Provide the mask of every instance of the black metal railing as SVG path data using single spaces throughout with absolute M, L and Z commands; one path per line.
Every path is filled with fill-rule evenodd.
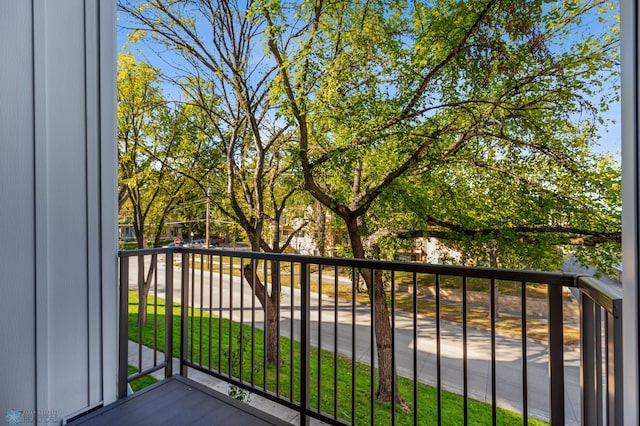
M 190 369 L 229 382 L 240 396 L 244 390 L 299 412 L 301 424 L 311 417 L 333 424 L 417 424 L 478 423 L 480 417 L 488 423 L 527 424 L 534 418 L 556 424 L 621 424 L 621 295 L 593 278 L 570 274 L 505 270 L 408 263 L 182 248 L 120 251 L 120 348 L 119 395 L 125 395 L 128 383 L 164 368 L 164 376 L 173 375 L 172 358 L 178 358 L 179 373 L 186 376 Z M 390 341 L 392 393 L 386 404 L 376 399 L 380 373 L 376 323 L 385 307 L 369 303 L 368 288 L 376 278 L 384 284 L 390 325 Z M 579 303 L 571 302 L 567 288 L 579 288 Z M 127 374 L 127 365 L 133 365 L 136 373 Z M 137 312 L 146 309 L 146 322 Z M 281 296 L 269 299 L 274 290 Z
M 582 411 L 583 425 L 593 425 L 603 423 L 606 419 L 606 424 L 622 426 L 622 298 L 620 293 L 614 289 L 591 277 L 582 276 L 577 279 L 580 290 L 581 329 L 581 367 Z

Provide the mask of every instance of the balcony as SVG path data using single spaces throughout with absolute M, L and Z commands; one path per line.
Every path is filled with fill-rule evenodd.
M 435 265 L 182 248 L 120 251 L 119 401 L 83 419 L 90 424 L 99 424 L 109 410 L 109 420 L 124 424 L 129 417 L 124 407 L 144 397 L 149 415 L 167 406 L 174 415 L 196 416 L 190 397 L 168 397 L 161 391 L 169 381 L 200 391 L 205 399 L 196 406 L 208 408 L 206 419 L 239 419 L 243 411 L 270 425 L 279 423 L 273 414 L 288 422 L 307 424 L 310 420 L 333 424 L 622 424 L 621 295 L 593 278 L 570 274 L 488 269 Z M 378 372 L 376 337 L 376 306 L 369 303 L 364 278 L 378 276 L 384 279 L 390 323 L 392 364 L 398 375 L 392 375 L 393 397 L 386 403 L 377 402 Z M 127 385 L 151 374 L 165 380 L 127 398 Z M 269 363 L 265 316 L 275 322 L 275 349 L 279 362 Z M 250 406 L 211 391 L 203 385 L 232 390 L 241 399 L 251 398 Z M 263 310 L 261 301 L 280 288 L 279 302 Z M 146 323 L 138 313 L 146 308 Z M 142 291 L 145 282 L 149 290 L 145 299 Z M 262 406 L 269 415 L 255 410 Z

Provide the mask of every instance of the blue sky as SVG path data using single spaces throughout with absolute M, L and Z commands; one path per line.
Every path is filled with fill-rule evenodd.
M 610 109 L 605 116 L 608 119 L 616 121 L 607 127 L 601 130 L 601 138 L 598 147 L 600 151 L 608 151 L 614 153 L 616 158 L 620 161 L 621 139 L 621 106 L 619 101 L 611 105 Z

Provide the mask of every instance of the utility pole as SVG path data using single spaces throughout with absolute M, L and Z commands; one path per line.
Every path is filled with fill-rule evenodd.
M 205 237 L 205 248 L 209 248 L 210 244 L 210 203 L 211 189 L 212 188 L 208 187 L 206 197 L 206 216 Z

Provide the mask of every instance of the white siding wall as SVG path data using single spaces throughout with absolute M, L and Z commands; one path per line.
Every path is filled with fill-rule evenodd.
M 115 394 L 116 354 L 116 237 L 115 52 L 115 1 L 93 0 L 20 1 L 0 0 L 0 237 L 3 242 L 0 247 L 0 418 L 9 410 L 54 410 L 62 417 L 100 403 L 113 401 Z
M 640 145 L 639 141 L 640 109 L 639 63 L 640 57 L 640 34 L 638 25 L 640 18 L 639 6 L 637 0 L 621 0 L 622 84 L 622 152 L 623 184 L 623 266 L 622 280 L 624 291 L 623 316 L 624 320 L 623 330 L 624 384 L 624 425 L 640 425 L 639 398 L 639 349 L 640 345 L 639 328 L 639 321 L 640 233 L 639 217 L 640 183 Z
M 7 13 L 8 2 L 2 0 L 0 8 L 0 230 L 0 238 L 6 242 L 0 246 L 0 339 L 0 414 L 12 407 L 19 407 L 18 403 L 30 408 L 35 407 L 35 308 L 34 231 L 34 182 L 33 159 L 34 155 L 33 132 L 33 116 L 32 57 L 28 55 L 12 55 L 17 51 L 29 52 L 32 48 L 31 19 L 31 7 L 25 2 L 16 4 L 11 13 Z

